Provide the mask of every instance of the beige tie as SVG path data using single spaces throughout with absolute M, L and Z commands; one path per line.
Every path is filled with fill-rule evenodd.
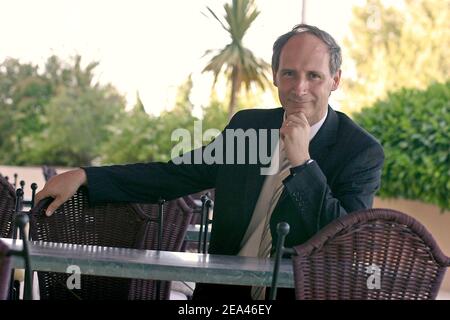
M 289 169 L 290 167 L 289 162 L 285 154 L 285 151 L 281 143 L 280 154 L 280 162 L 281 164 L 279 172 L 273 182 L 273 188 L 274 192 L 269 205 L 269 209 L 265 218 L 264 227 L 258 252 L 258 258 L 269 258 L 272 246 L 272 239 L 270 229 L 270 220 L 272 213 L 275 208 L 282 193 L 284 189 L 283 181 L 290 173 Z M 254 300 L 265 300 L 265 295 L 266 287 L 252 287 L 251 295 Z

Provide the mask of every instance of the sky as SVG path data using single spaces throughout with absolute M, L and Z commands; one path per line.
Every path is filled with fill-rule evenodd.
M 126 96 L 128 107 L 134 105 L 138 91 L 147 113 L 157 114 L 173 104 L 177 87 L 192 73 L 194 86 L 191 98 L 198 112 L 200 106 L 207 103 L 212 83 L 212 76 L 201 72 L 208 59 L 203 56 L 207 49 L 220 49 L 228 43 L 227 35 L 214 18 L 208 15 L 207 5 L 221 17 L 225 0 L 37 0 L 0 0 L 0 62 L 9 57 L 18 58 L 23 62 L 30 62 L 42 65 L 52 53 L 66 60 L 79 53 L 85 64 L 99 60 L 95 80 L 103 84 L 110 83 Z M 278 36 L 286 32 L 301 21 L 302 0 L 255 0 L 261 12 L 244 39 L 244 44 L 258 56 L 270 62 L 273 43 Z M 347 34 L 352 6 L 364 4 L 366 0 L 306 0 L 306 23 L 313 24 L 331 33 L 342 46 L 342 38 Z M 274 103 L 271 99 L 266 103 Z

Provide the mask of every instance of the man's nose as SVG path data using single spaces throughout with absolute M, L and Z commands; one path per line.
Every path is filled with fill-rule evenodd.
M 295 84 L 295 90 L 296 94 L 301 95 L 307 94 L 307 93 L 309 89 L 309 85 L 305 78 L 298 78 Z

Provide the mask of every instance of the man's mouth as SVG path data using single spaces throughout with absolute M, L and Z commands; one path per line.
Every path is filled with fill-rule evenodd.
M 290 99 L 289 101 L 294 104 L 304 104 L 312 102 L 309 100 L 300 100 Z

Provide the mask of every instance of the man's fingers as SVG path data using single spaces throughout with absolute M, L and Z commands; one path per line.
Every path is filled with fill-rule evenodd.
M 303 112 L 300 112 L 298 115 L 301 119 L 309 125 L 309 122 L 306 116 Z
M 64 201 L 59 198 L 56 198 L 48 207 L 46 211 L 46 215 L 49 216 L 51 216 L 53 214 L 55 210 L 59 208 Z
M 35 196 L 35 204 L 37 204 L 43 199 L 48 196 L 43 192 L 43 190 L 39 191 Z
M 291 114 L 287 117 L 286 121 L 290 121 L 297 124 L 308 124 L 309 126 L 309 123 L 306 116 L 303 112 L 299 112 Z
M 51 197 L 55 198 L 55 195 L 54 195 L 50 193 L 44 188 L 44 189 L 35 194 L 35 199 L 34 203 L 37 205 L 40 202 L 46 198 Z

